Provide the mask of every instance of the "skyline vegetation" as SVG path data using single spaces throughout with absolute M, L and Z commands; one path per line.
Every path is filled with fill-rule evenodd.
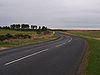
M 43 30 L 44 31 L 48 29 L 46 26 L 39 26 L 35 25 L 23 24 L 13 24 L 9 26 L 0 26 L 0 29 L 21 29 L 21 30 L 25 29 L 38 30 Z

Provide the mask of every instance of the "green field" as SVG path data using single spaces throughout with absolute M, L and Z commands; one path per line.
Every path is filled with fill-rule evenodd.
M 88 66 L 86 68 L 86 72 L 85 70 L 86 74 L 87 75 L 100 75 L 100 40 L 98 40 L 97 40 L 93 38 L 98 38 L 99 39 L 100 37 L 100 31 L 69 31 L 66 33 L 67 32 L 62 32 L 64 33 L 68 34 L 67 33 L 77 36 L 78 36 L 85 39 L 89 42 L 90 48 L 89 47 L 90 53 L 88 57 Z
M 100 38 L 100 31 L 81 31 L 73 32 L 73 31 L 69 33 L 80 35 L 79 36 L 81 35 L 86 37 L 99 38 Z
M 5 34 L 9 34 L 7 33 L 12 34 L 36 34 L 36 32 L 32 31 L 21 31 L 11 30 L 7 30 L 1 29 L 0 31 L 0 35 Z

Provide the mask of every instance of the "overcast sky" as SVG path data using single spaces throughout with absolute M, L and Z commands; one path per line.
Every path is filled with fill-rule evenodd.
M 32 24 L 45 25 L 51 28 L 100 28 L 100 0 L 0 0 L 0 25 L 9 25 L 13 23 L 27 23 Z

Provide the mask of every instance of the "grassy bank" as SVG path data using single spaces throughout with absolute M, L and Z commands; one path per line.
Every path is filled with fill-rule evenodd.
M 44 42 L 56 39 L 59 37 L 53 34 L 54 33 L 44 34 L 46 35 L 42 34 L 37 34 L 36 32 L 32 31 L 26 31 L 28 32 L 24 31 L 20 31 L 10 30 L 0 30 L 0 35 L 4 35 L 10 33 L 8 34 L 14 35 L 18 34 L 22 34 L 26 35 L 26 34 L 32 37 L 30 38 L 26 38 L 24 39 L 20 37 L 16 39 L 11 38 L 13 39 L 9 39 L 2 41 L 0 41 L 0 49 L 3 49 L 15 47 L 26 45 L 39 43 L 42 42 Z
M 22 31 L 10 30 L 0 29 L 0 35 L 5 34 L 36 34 L 36 32 L 30 31 Z
M 85 73 L 86 71 L 85 75 L 100 75 L 100 31 L 66 31 L 68 32 L 64 32 L 62 33 L 69 34 L 81 37 L 85 39 L 89 42 L 90 48 L 89 47 L 90 53 L 88 57 L 88 67 L 87 65 L 86 69 Z

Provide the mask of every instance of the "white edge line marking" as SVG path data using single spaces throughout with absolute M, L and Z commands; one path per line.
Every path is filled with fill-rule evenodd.
M 11 64 L 22 60 L 30 57 L 41 53 L 49 50 L 47 49 L 40 51 L 26 56 L 12 61 L 5 64 L 4 65 L 6 66 Z

